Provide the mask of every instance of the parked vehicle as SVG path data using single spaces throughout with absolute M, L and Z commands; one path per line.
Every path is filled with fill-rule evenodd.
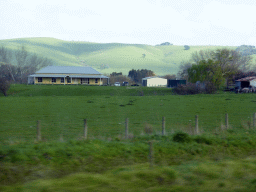
M 120 86 L 120 82 L 116 82 L 115 81 L 114 86 Z
M 124 81 L 122 84 L 122 86 L 128 86 L 129 84 L 129 83 Z

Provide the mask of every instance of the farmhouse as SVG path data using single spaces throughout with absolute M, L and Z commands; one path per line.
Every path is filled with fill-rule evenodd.
M 235 82 L 235 86 L 237 87 L 234 87 L 238 90 L 240 90 L 247 87 L 256 87 L 256 76 L 250 76 L 252 77 L 247 77 L 240 79 L 236 80 Z
M 85 67 L 65 66 L 48 66 L 38 71 L 34 74 L 28 76 L 28 84 L 61 84 L 65 85 L 66 84 L 76 84 L 95 85 L 103 85 L 103 79 L 110 79 L 106 76 L 102 75 L 102 74 L 91 67 Z
M 151 77 L 148 77 L 142 78 L 142 85 L 145 86 L 150 87 L 154 87 L 158 86 L 165 87 L 167 86 L 167 79 L 162 78 L 158 77 L 154 77 L 155 76 Z

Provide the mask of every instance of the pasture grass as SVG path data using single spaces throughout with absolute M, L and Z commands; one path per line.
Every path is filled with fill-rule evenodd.
M 212 95 L 205 94 L 185 96 L 172 95 L 171 89 L 165 88 L 149 88 L 141 87 L 135 88 L 129 87 L 87 86 L 31 85 L 12 85 L 8 97 L 0 96 L 0 123 L 1 129 L 0 142 L 13 142 L 27 140 L 34 140 L 36 137 L 36 123 L 39 119 L 41 122 L 42 135 L 45 140 L 57 140 L 61 137 L 64 139 L 77 139 L 82 137 L 83 131 L 83 120 L 87 118 L 88 126 L 88 137 L 93 138 L 124 137 L 125 119 L 129 117 L 129 132 L 131 136 L 144 134 L 145 126 L 151 126 L 154 135 L 161 133 L 162 121 L 163 115 L 166 119 L 166 133 L 170 134 L 177 130 L 181 130 L 192 134 L 195 124 L 195 115 L 199 115 L 199 128 L 201 133 L 220 133 L 224 127 L 225 121 L 225 114 L 229 113 L 229 125 L 230 129 L 237 130 L 241 129 L 245 131 L 252 128 L 252 116 L 255 111 L 256 103 L 255 94 L 245 94 L 223 93 Z
M 173 95 L 171 89 L 163 88 L 91 86 L 25 85 L 12 85 L 8 97 L 0 96 L 0 191 L 117 191 L 240 191 L 255 191 L 255 164 L 256 130 L 252 126 L 252 115 L 255 111 L 256 100 L 254 94 L 239 94 L 220 92 L 214 95 L 201 94 L 197 95 Z M 149 150 L 148 141 L 154 141 L 154 168 L 149 168 L 148 160 Z M 42 141 L 36 141 L 36 120 L 41 120 Z M 199 116 L 200 135 L 193 135 L 195 114 Z M 88 140 L 83 140 L 83 121 L 86 117 L 88 124 Z M 129 140 L 124 139 L 125 118 L 129 118 Z M 161 136 L 162 116 L 166 118 L 166 136 Z M 225 113 L 229 114 L 229 129 L 225 129 Z

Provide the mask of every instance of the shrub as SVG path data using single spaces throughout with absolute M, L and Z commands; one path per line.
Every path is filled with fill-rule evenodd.
M 151 124 L 147 123 L 145 123 L 144 132 L 147 134 L 152 134 L 153 132 L 153 126 Z
M 165 168 L 160 168 L 150 169 L 135 171 L 135 174 L 134 172 L 130 173 L 134 175 L 139 179 L 145 181 L 143 182 L 147 182 L 151 185 L 164 184 L 170 184 L 174 183 L 177 178 L 177 173 L 173 170 L 167 167 Z
M 173 90 L 174 93 L 181 95 L 185 95 L 198 94 L 202 92 L 201 88 L 197 86 L 196 85 L 196 84 L 189 83 L 186 85 L 179 85 L 175 88 Z
M 194 139 L 197 143 L 211 145 L 213 143 L 211 139 L 210 141 L 210 139 L 205 137 L 206 136 L 198 136 Z
M 179 85 L 175 88 L 173 89 L 173 93 L 181 95 L 190 95 L 204 93 L 208 94 L 212 94 L 216 92 L 217 91 L 216 87 L 213 83 L 209 82 L 207 82 L 206 81 L 205 86 L 199 86 L 193 83 L 189 83 L 186 85 Z
M 210 82 L 206 82 L 205 89 L 205 93 L 208 94 L 212 94 L 216 92 L 217 90 L 216 86 L 212 83 Z
M 184 49 L 187 50 L 191 49 L 190 48 L 188 45 L 184 45 Z
M 173 141 L 181 143 L 187 143 L 191 141 L 191 140 L 190 136 L 186 133 L 182 132 L 178 132 L 176 133 L 175 133 L 173 137 Z

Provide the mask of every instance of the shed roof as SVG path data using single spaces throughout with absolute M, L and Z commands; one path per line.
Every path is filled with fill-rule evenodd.
M 251 81 L 256 79 L 256 76 L 249 76 L 251 77 L 246 77 L 236 80 L 237 81 Z
M 166 79 L 164 78 L 163 78 L 155 76 L 150 76 L 152 77 L 148 77 L 142 78 L 142 80 L 151 79 Z
M 48 66 L 36 72 L 36 74 L 88 74 L 101 75 L 101 73 L 91 67 L 86 67 L 68 66 Z

